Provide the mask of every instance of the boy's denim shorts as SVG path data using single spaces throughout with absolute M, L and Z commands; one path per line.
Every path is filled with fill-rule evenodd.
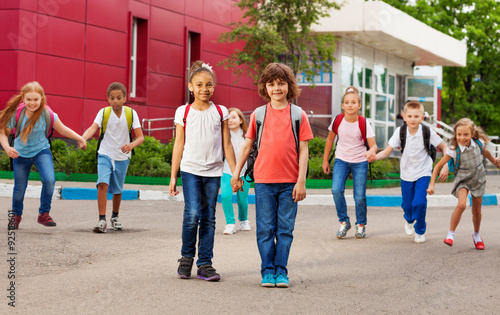
M 108 185 L 108 193 L 113 194 L 122 194 L 125 178 L 130 161 L 129 159 L 121 161 L 112 161 L 108 156 L 104 155 L 98 155 L 98 178 L 96 186 L 100 184 L 100 183 L 104 183 Z

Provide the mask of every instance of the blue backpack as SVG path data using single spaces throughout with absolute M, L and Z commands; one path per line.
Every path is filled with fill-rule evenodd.
M 460 149 L 457 145 L 456 152 L 456 159 L 450 159 L 448 162 L 449 171 L 452 172 L 457 173 L 459 169 L 460 155 Z M 475 138 L 473 138 L 473 139 L 479 147 L 481 151 L 481 154 L 483 154 L 483 146 L 479 140 Z

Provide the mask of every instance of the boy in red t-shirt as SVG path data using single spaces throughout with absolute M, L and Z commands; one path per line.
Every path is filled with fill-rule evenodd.
M 305 186 L 308 160 L 308 141 L 313 137 L 307 116 L 303 110 L 298 136 L 299 144 L 297 149 L 292 127 L 290 100 L 296 98 L 300 95 L 300 91 L 292 71 L 288 66 L 278 63 L 273 63 L 268 65 L 261 76 L 258 86 L 259 94 L 265 99 L 271 101 L 267 104 L 264 122 L 260 130 L 262 134 L 258 157 L 255 162 L 254 168 L 256 207 L 256 226 L 257 240 L 261 261 L 262 287 L 289 287 L 287 264 L 290 250 L 297 211 L 297 202 L 303 200 L 306 196 L 306 190 Z M 256 137 L 255 111 L 250 118 L 250 123 L 244 144 L 241 148 L 231 182 L 234 192 L 242 188 L 242 180 L 239 175 L 242 167 L 248 157 Z

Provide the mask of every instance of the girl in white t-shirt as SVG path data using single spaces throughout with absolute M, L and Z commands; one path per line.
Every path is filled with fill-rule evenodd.
M 169 190 L 170 195 L 175 196 L 179 194 L 176 188 L 178 171 L 180 166 L 185 205 L 183 218 L 181 255 L 177 275 L 182 279 L 189 279 L 198 242 L 197 278 L 214 282 L 220 280 L 220 276 L 212 266 L 215 225 L 215 211 L 220 184 L 220 180 L 223 173 L 224 155 L 232 172 L 235 165 L 235 158 L 228 127 L 228 110 L 223 106 L 215 105 L 209 100 L 214 91 L 215 76 L 211 66 L 201 61 L 197 61 L 190 67 L 188 87 L 195 100 L 192 104 L 180 106 L 175 112 L 176 136 L 172 157 L 172 166 Z
M 354 87 L 348 87 L 346 90 L 342 100 L 343 117 L 339 125 L 335 126 L 335 119 L 329 127 L 329 134 L 325 146 L 324 156 L 322 168 L 325 174 L 330 173 L 329 157 L 335 137 L 338 137 L 335 154 L 336 156 L 333 170 L 332 191 L 340 226 L 336 235 L 339 239 L 345 237 L 347 232 L 351 227 L 349 216 L 347 214 L 347 207 L 344 194 L 345 187 L 345 183 L 349 174 L 352 173 L 354 190 L 354 197 L 356 213 L 356 230 L 355 235 L 357 239 L 366 237 L 365 226 L 367 222 L 366 187 L 368 168 L 367 156 L 376 155 L 377 147 L 374 137 L 374 133 L 368 121 L 364 124 L 366 137 L 366 141 L 369 147 L 369 152 L 367 150 L 360 126 L 359 120 L 363 121 L 365 117 L 359 116 L 359 111 L 362 105 L 358 90 Z
M 223 175 L 221 181 L 221 200 L 226 221 L 226 225 L 223 234 L 226 235 L 231 235 L 236 232 L 234 212 L 232 199 L 233 195 L 231 184 L 232 173 L 228 163 L 225 160 Z M 242 112 L 236 108 L 229 108 L 229 114 L 228 125 L 230 132 L 232 145 L 236 156 L 238 156 L 239 151 L 245 140 L 244 135 L 247 133 L 248 125 Z M 236 193 L 236 199 L 238 207 L 238 218 L 241 231 L 250 231 L 251 229 L 248 219 L 248 201 L 247 199 L 250 183 L 244 180 L 243 183 L 243 190 L 238 190 Z M 240 177 L 244 178 L 244 174 L 246 170 L 246 163 L 240 173 Z

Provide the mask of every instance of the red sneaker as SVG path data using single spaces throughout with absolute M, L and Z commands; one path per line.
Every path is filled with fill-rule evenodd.
M 21 215 L 14 215 L 9 221 L 8 226 L 8 230 L 17 230 L 22 219 Z
M 449 246 L 452 246 L 453 244 L 453 240 L 448 238 L 447 237 L 444 241 L 445 244 Z
M 52 227 L 56 226 L 56 223 L 53 221 L 48 212 L 46 212 L 42 214 L 39 214 L 38 219 L 38 223 L 42 224 L 43 225 L 48 227 Z
M 482 242 L 482 238 L 479 242 L 476 243 L 473 235 L 473 241 L 476 249 L 479 250 L 484 250 L 485 246 L 483 240 Z

